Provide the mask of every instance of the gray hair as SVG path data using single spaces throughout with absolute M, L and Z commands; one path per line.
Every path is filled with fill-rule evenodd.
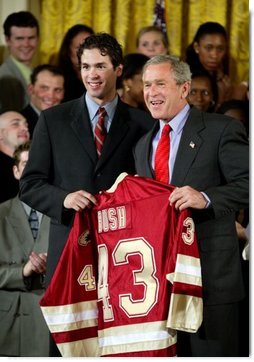
M 176 82 L 177 85 L 181 85 L 185 83 L 186 82 L 191 82 L 191 73 L 189 65 L 185 62 L 180 60 L 178 57 L 171 55 L 157 55 L 148 60 L 145 64 L 143 68 L 143 75 L 146 70 L 148 66 L 166 63 L 170 64 L 173 72 L 174 78 Z

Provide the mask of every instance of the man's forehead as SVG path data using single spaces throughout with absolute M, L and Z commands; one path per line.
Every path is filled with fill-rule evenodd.
M 20 114 L 15 112 L 6 112 L 0 116 L 0 122 L 3 123 L 10 123 L 16 121 L 20 122 L 25 121 L 26 121 L 24 117 Z

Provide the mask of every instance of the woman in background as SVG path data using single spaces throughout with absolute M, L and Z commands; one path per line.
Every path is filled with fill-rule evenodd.
M 132 53 L 125 55 L 124 60 L 123 72 L 121 77 L 121 81 L 122 95 L 121 97 L 122 101 L 136 108 L 141 108 L 139 109 L 147 110 L 144 100 L 143 91 L 142 73 L 142 69 L 147 60 L 150 59 L 146 55 L 137 53 Z
M 76 53 L 80 43 L 82 43 L 85 38 L 94 33 L 93 29 L 86 25 L 82 24 L 77 24 L 69 28 L 64 37 L 59 51 L 57 61 L 57 65 L 60 67 L 64 74 L 65 80 L 65 96 L 63 101 L 66 101 L 80 97 L 84 93 L 85 89 L 80 74 L 80 68 L 78 62 L 77 54 Z
M 197 31 L 191 44 L 187 47 L 186 54 L 186 61 L 190 66 L 192 72 L 204 69 L 210 73 L 217 83 L 218 91 L 218 100 L 215 109 L 216 109 L 225 101 L 231 98 L 232 88 L 232 84 L 228 72 L 228 64 L 229 60 L 228 55 L 228 43 L 226 30 L 222 25 L 216 22 L 208 22 L 201 24 Z
M 196 71 L 192 74 L 191 87 L 188 97 L 188 103 L 194 106 L 202 111 L 208 112 L 212 112 L 214 111 L 218 96 L 218 90 L 216 82 L 214 78 L 210 74 L 210 73 L 204 70 L 199 70 L 201 71 Z
M 160 28 L 159 28 L 155 26 L 146 26 L 148 27 L 141 28 L 137 36 L 136 42 L 137 52 L 145 55 L 149 57 L 150 58 L 156 55 L 164 54 L 168 54 L 168 50 L 169 46 L 168 40 L 165 35 Z

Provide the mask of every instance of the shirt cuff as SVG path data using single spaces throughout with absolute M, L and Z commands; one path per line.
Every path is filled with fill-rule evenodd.
M 207 193 L 201 192 L 202 196 L 203 195 L 207 202 L 206 203 L 205 208 L 206 208 L 210 207 L 211 203 L 210 199 L 209 198 L 206 194 Z

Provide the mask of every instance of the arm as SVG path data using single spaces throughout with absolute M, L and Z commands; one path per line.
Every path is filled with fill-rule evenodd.
M 95 198 L 89 193 L 84 190 L 74 190 L 70 193 L 71 185 L 76 183 L 71 179 L 75 177 L 69 170 L 70 166 L 65 159 L 65 153 L 68 152 L 68 145 L 64 142 L 64 138 L 68 136 L 69 129 L 64 131 L 59 135 L 60 131 L 54 130 L 51 123 L 50 127 L 47 123 L 44 113 L 42 112 L 35 130 L 31 147 L 29 154 L 29 159 L 20 181 L 20 199 L 32 207 L 46 215 L 63 223 L 68 224 L 72 217 L 74 210 L 78 211 L 96 202 Z M 55 121 L 49 118 L 48 123 Z M 59 137 L 63 138 L 59 142 Z M 67 184 L 69 189 L 65 189 Z
M 248 205 L 249 191 L 249 150 L 247 138 L 243 126 L 239 121 L 232 120 L 226 124 L 221 135 L 217 153 L 217 160 L 218 170 L 215 172 L 220 175 L 220 180 L 212 187 L 207 188 L 204 183 L 204 190 L 196 190 L 190 186 L 186 186 L 175 189 L 171 196 L 170 200 L 171 204 L 175 204 L 176 208 L 182 210 L 188 207 L 196 209 L 202 209 L 206 208 L 206 200 L 200 191 L 203 191 L 209 198 L 216 217 L 224 216 L 225 214 L 230 213 Z M 211 169 L 208 173 L 211 175 Z

